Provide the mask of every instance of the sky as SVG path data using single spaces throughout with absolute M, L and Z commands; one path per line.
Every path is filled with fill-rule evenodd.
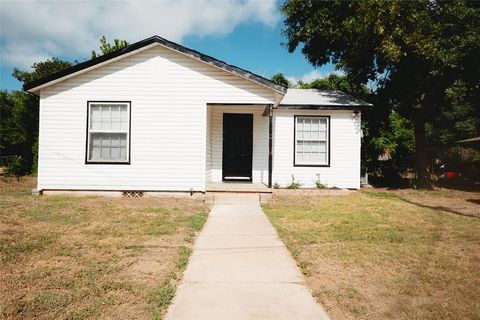
M 59 1 L 12 1 L 0 0 L 0 89 L 15 90 L 21 89 L 21 83 L 11 76 L 13 67 L 29 71 L 32 64 L 52 57 L 81 62 L 89 59 L 93 49 L 98 52 L 99 39 L 104 34 L 111 43 L 114 38 L 124 39 L 132 43 L 157 35 L 268 78 L 281 71 L 293 82 L 300 80 L 307 82 L 334 72 L 335 68 L 330 64 L 315 69 L 307 62 L 300 50 L 290 54 L 281 44 L 286 39 L 280 34 L 283 27 L 283 18 L 280 12 L 281 0 L 222 0 L 154 1 L 150 0 L 92 1 L 63 0 Z

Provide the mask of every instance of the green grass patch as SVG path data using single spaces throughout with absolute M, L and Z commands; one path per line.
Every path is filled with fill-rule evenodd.
M 149 198 L 125 199 L 96 197 L 38 196 L 30 195 L 35 181 L 31 178 L 18 182 L 14 180 L 0 180 L 0 206 L 2 210 L 0 217 L 0 269 L 2 273 L 1 288 L 9 294 L 3 296 L 0 319 L 76 319 L 99 318 L 111 319 L 133 317 L 145 319 L 149 317 L 160 318 L 173 297 L 181 275 L 188 262 L 195 233 L 201 229 L 207 218 L 206 209 L 203 203 L 184 199 Z
M 379 319 L 392 318 L 442 318 L 454 314 L 456 318 L 477 319 L 480 312 L 480 305 L 475 297 L 480 296 L 480 227 L 480 219 L 467 217 L 420 205 L 404 200 L 403 196 L 387 191 L 360 191 L 350 195 L 334 197 L 296 196 L 276 196 L 270 204 L 264 206 L 264 210 L 311 283 L 313 292 L 328 308 L 339 308 L 347 317 Z M 422 197 L 441 198 L 442 194 L 431 192 L 421 192 Z

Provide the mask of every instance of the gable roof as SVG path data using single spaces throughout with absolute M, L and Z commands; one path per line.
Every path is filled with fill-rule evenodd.
M 63 78 L 71 77 L 78 73 L 106 63 L 110 60 L 114 59 L 151 45 L 158 44 L 183 54 L 197 60 L 208 64 L 245 79 L 251 81 L 278 92 L 284 94 L 288 89 L 263 77 L 249 71 L 233 65 L 228 64 L 212 57 L 170 41 L 158 36 L 153 36 L 115 51 L 84 62 L 75 65 L 37 80 L 26 83 L 22 86 L 24 90 L 32 93 L 40 89 L 39 87 L 43 87 L 47 86 L 52 82 L 56 83 L 64 80 Z
M 297 89 L 289 88 L 287 92 L 280 103 L 279 108 L 311 109 L 348 109 L 373 106 L 373 105 L 362 100 L 356 98 L 341 91 L 335 90 L 304 89 Z

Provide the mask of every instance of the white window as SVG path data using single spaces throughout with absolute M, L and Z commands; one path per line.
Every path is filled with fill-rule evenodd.
M 88 109 L 87 140 L 87 162 L 94 163 L 98 162 L 113 163 L 129 163 L 130 107 L 130 102 L 88 102 Z
M 309 116 L 297 116 L 295 119 L 295 165 L 309 165 L 316 166 L 329 165 L 329 117 Z

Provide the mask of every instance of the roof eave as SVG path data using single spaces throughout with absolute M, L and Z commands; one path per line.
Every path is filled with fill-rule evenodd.
M 278 108 L 283 109 L 316 110 L 316 109 L 321 110 L 346 110 L 367 109 L 373 107 L 373 106 L 374 105 L 366 103 L 368 104 L 350 105 L 344 105 L 322 104 L 279 104 Z
M 142 49 L 146 49 L 151 45 L 157 44 L 201 62 L 205 63 L 229 73 L 260 85 L 279 93 L 283 95 L 287 92 L 287 88 L 275 83 L 270 80 L 246 70 L 226 63 L 212 57 L 157 36 L 153 36 L 118 50 L 98 57 L 78 64 L 52 74 L 43 78 L 32 81 L 23 85 L 23 90 L 35 94 L 41 89 L 82 73 L 114 61 L 115 58 L 123 58 L 130 54 L 133 54 Z

